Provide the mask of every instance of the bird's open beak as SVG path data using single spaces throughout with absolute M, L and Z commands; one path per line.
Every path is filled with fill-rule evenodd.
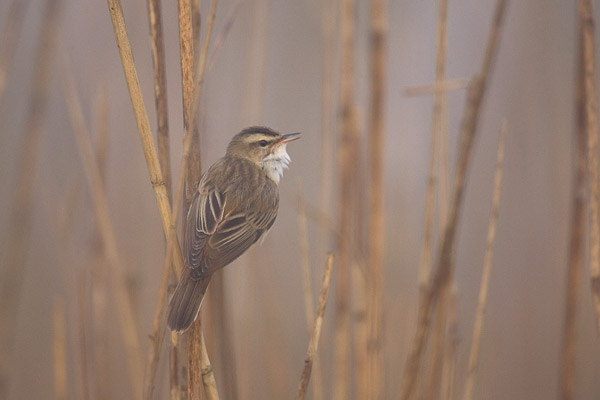
M 301 137 L 301 133 L 299 132 L 295 132 L 297 133 L 291 133 L 283 135 L 282 136 L 276 143 L 277 144 L 284 144 L 298 139 Z

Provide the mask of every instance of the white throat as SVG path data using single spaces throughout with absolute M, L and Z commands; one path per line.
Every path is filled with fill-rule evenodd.
M 261 163 L 261 167 L 272 180 L 277 184 L 278 184 L 283 174 L 283 170 L 286 169 L 291 161 L 290 157 L 287 152 L 286 149 L 287 144 L 284 143 L 276 147 L 275 151 L 263 159 Z

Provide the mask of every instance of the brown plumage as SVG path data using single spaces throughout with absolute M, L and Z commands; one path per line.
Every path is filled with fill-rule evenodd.
M 184 249 L 186 267 L 170 302 L 170 308 L 167 322 L 170 329 L 181 332 L 189 328 L 197 316 L 212 273 L 234 261 L 262 236 L 274 223 L 278 209 L 279 197 L 277 185 L 283 170 L 290 161 L 285 148 L 287 142 L 299 138 L 298 134 L 282 135 L 268 128 L 262 127 L 252 127 L 244 130 L 235 136 L 230 143 L 225 156 L 210 167 L 203 175 L 191 203 L 187 216 Z

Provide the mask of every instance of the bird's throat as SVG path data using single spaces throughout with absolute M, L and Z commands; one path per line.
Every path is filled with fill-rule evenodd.
M 290 157 L 287 152 L 286 148 L 286 144 L 282 144 L 277 147 L 274 151 L 268 155 L 262 160 L 260 164 L 261 168 L 265 171 L 268 177 L 278 184 L 283 174 L 283 170 L 286 169 L 291 161 Z

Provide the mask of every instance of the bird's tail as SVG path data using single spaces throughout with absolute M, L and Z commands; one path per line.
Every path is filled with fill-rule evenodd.
M 185 267 L 175 291 L 170 301 L 169 312 L 167 322 L 168 327 L 173 331 L 182 332 L 188 329 L 192 324 L 196 318 L 200 309 L 202 301 L 210 281 L 210 276 L 199 279 L 194 279 L 191 274 L 191 268 Z

